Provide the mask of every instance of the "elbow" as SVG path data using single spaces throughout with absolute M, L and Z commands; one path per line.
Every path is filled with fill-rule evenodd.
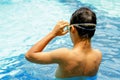
M 27 60 L 33 63 L 37 63 L 36 60 L 35 55 L 31 53 L 26 53 L 25 56 L 26 60 Z
M 26 60 L 31 62 L 34 63 L 39 63 L 36 59 L 34 54 L 28 53 L 26 53 L 25 56 Z
M 25 56 L 26 60 L 30 61 L 31 63 L 32 58 L 30 54 L 28 53 L 26 53 Z

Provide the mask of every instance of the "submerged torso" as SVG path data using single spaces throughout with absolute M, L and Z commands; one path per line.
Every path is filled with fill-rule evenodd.
M 98 68 L 100 63 L 100 59 L 98 54 L 97 51 L 93 50 L 89 51 L 89 52 L 90 53 L 78 51 L 70 51 L 70 53 L 68 53 L 62 63 L 60 64 L 59 65 L 56 71 L 56 78 L 68 78 L 79 76 L 84 76 L 79 80 L 86 80 L 87 77 L 83 77 L 86 76 L 90 76 L 88 77 L 92 76 L 91 77 L 97 74 Z M 66 79 L 62 79 L 64 80 Z

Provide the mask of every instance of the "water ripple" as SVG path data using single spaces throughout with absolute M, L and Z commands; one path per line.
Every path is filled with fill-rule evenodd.
M 36 42 L 43 37 L 50 31 L 52 30 L 55 24 L 58 20 L 65 20 L 69 21 L 71 14 L 77 9 L 82 6 L 86 6 L 90 8 L 96 12 L 98 20 L 97 29 L 95 35 L 92 40 L 92 44 L 94 48 L 98 48 L 102 51 L 103 57 L 101 65 L 98 74 L 98 80 L 119 80 L 120 78 L 120 54 L 119 56 L 120 48 L 120 26 L 119 28 L 120 22 L 120 16 L 116 17 L 115 15 L 107 15 L 111 13 L 110 12 L 106 10 L 93 5 L 94 4 L 88 3 L 83 3 L 83 1 L 77 0 L 76 1 L 72 0 L 42 0 L 4 0 L 0 1 L 0 34 L 3 36 L 0 36 L 0 44 L 1 42 L 0 51 L 0 80 L 49 80 L 53 80 L 56 66 L 58 66 L 56 64 L 52 65 L 40 65 L 31 63 L 27 61 L 24 57 L 25 52 Z M 72 43 L 70 39 L 69 34 L 66 35 L 62 37 L 58 37 L 52 40 L 45 49 L 45 51 L 53 50 L 54 49 L 64 47 L 72 48 Z M 100 4 L 105 4 L 103 3 L 95 3 L 99 5 Z M 95 1 L 98 2 L 100 1 Z

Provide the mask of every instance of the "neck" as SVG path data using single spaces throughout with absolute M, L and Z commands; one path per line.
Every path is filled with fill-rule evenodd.
M 73 49 L 77 49 L 86 50 L 90 50 L 91 48 L 91 40 L 90 39 L 82 40 L 80 39 L 74 42 L 74 46 Z

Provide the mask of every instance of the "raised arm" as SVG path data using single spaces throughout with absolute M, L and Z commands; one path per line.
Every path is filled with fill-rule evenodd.
M 56 60 L 58 56 L 59 55 L 55 55 L 55 53 L 56 53 L 60 50 L 55 51 L 57 50 L 48 52 L 42 52 L 42 51 L 45 47 L 51 40 L 57 36 L 61 36 L 67 33 L 69 31 L 65 31 L 63 30 L 65 26 L 70 25 L 68 23 L 64 21 L 61 21 L 57 23 L 55 27 L 49 34 L 39 41 L 34 45 L 33 45 L 31 49 L 30 47 L 30 51 L 29 49 L 25 56 L 27 60 L 32 61 L 30 62 L 41 63 L 41 64 L 44 63 L 42 64 L 47 63 L 45 64 L 50 63 L 54 63 L 59 61 L 57 60 Z M 42 54 L 45 53 L 47 54 Z

